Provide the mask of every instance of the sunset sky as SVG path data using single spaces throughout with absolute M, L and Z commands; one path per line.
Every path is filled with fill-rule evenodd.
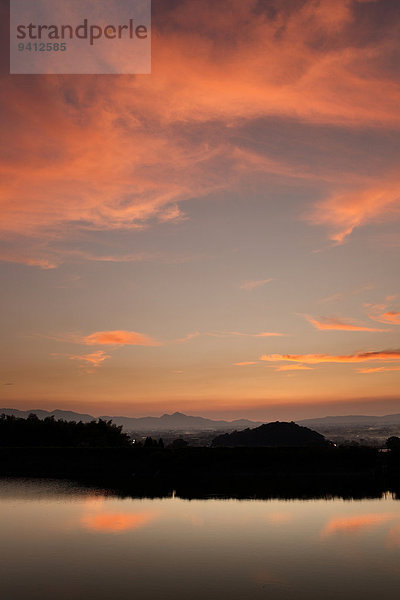
M 152 74 L 135 76 L 9 75 L 7 2 L 2 2 L 1 105 L 0 249 L 1 321 L 0 406 L 20 408 L 68 409 L 95 414 L 140 416 L 177 411 L 219 418 L 293 419 L 332 414 L 381 414 L 400 412 L 400 287 L 399 283 L 400 159 L 400 4 L 399 0 L 156 0 L 152 4 Z

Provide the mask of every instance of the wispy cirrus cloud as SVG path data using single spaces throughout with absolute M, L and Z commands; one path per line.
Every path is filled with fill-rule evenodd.
M 234 366 L 247 366 L 254 365 L 258 364 L 258 361 L 242 361 L 244 362 L 240 362 L 234 363 Z
M 351 292 L 353 296 L 354 295 L 358 295 L 363 293 L 363 292 L 372 290 L 375 286 L 371 283 L 367 283 L 367 284 L 361 286 L 355 289 Z
M 343 298 L 343 294 L 341 293 L 335 293 L 320 299 L 319 302 L 320 304 L 325 303 L 338 302 L 342 300 Z
M 364 306 L 367 312 L 369 318 L 378 322 L 393 325 L 400 325 L 400 311 L 391 307 L 393 307 L 393 303 L 397 296 L 395 295 L 387 296 L 383 302 L 377 304 L 365 303 Z
M 320 299 L 318 302 L 322 304 L 326 303 L 337 302 L 341 301 L 345 298 L 347 294 L 337 292 L 330 295 Z M 352 296 L 355 296 L 367 291 L 372 290 L 375 286 L 371 283 L 367 283 L 354 289 L 351 293 Z
M 269 279 L 253 280 L 247 280 L 241 283 L 240 288 L 247 291 L 251 291 L 255 289 L 263 286 L 269 283 L 274 280 L 271 278 L 267 278 Z
M 228 338 L 233 337 L 256 338 L 279 337 L 286 337 L 289 335 L 284 333 L 278 332 L 272 332 L 266 331 L 257 333 L 253 333 L 232 331 L 211 331 L 205 332 L 195 331 L 175 340 L 165 343 L 184 343 L 193 339 L 200 337 Z
M 75 360 L 80 361 L 84 363 L 93 367 L 98 367 L 107 359 L 111 357 L 110 355 L 101 350 L 99 350 L 94 352 L 85 354 L 78 354 L 72 355 L 74 354 L 67 355 L 71 360 Z
M 358 372 L 361 373 L 365 374 L 374 373 L 389 372 L 393 372 L 400 371 L 400 366 L 398 367 L 388 367 L 382 366 L 384 367 L 358 369 Z
M 306 365 L 300 364 L 295 364 L 291 365 L 282 365 L 277 367 L 276 366 L 274 370 L 278 372 L 282 371 L 298 371 L 313 370 L 313 368 Z M 260 361 L 242 361 L 244 362 L 240 362 L 234 363 L 234 366 L 247 366 L 260 364 Z
M 175 339 L 170 343 L 175 343 L 179 344 L 181 343 L 185 343 L 202 335 L 199 331 L 194 331 L 196 332 L 192 332 L 180 338 Z
M 400 325 L 400 311 L 387 311 L 383 313 L 379 316 L 379 318 L 380 322 L 393 324 Z M 374 318 L 377 320 L 379 319 Z
M 399 192 L 400 180 L 397 176 L 394 178 L 386 177 L 380 181 L 373 183 L 366 187 L 343 193 L 335 194 L 317 203 L 307 217 L 310 222 L 315 225 L 324 225 L 330 229 L 329 237 L 334 242 L 341 245 L 356 228 L 368 224 L 400 217 L 400 197 Z
M 213 334 L 209 334 L 209 335 L 225 337 L 235 336 L 244 337 L 260 338 L 271 337 L 286 337 L 287 334 L 276 332 L 268 332 L 252 333 L 238 332 L 235 331 L 231 332 L 218 332 Z
M 363 332 L 387 332 L 391 330 L 372 327 L 362 324 L 356 324 L 348 319 L 341 319 L 337 317 L 322 317 L 316 318 L 309 315 L 304 315 L 305 317 L 316 329 L 324 331 L 340 331 Z
M 112 87 L 104 78 L 38 78 L 30 81 L 28 95 L 20 77 L 3 79 L 1 113 L 4 118 L 1 176 L 2 233 L 17 242 L 15 251 L 0 253 L 2 259 L 48 268 L 58 266 L 66 257 L 36 243 L 45 238 L 51 246 L 59 238 L 71 239 L 72 231 L 136 230 L 155 223 L 178 222 L 184 218 L 182 203 L 193 198 L 199 199 L 215 191 L 228 190 L 245 176 L 257 172 L 287 176 L 319 178 L 312 166 L 284 160 L 242 147 L 235 132 L 235 126 L 265 118 L 287 119 L 316 126 L 323 125 L 356 128 L 400 129 L 400 86 L 396 78 L 390 77 L 392 56 L 398 47 L 398 25 L 395 18 L 386 18 L 377 31 L 375 3 L 345 0 L 323 3 L 311 0 L 298 4 L 274 3 L 273 10 L 256 0 L 226 0 L 198 3 L 184 1 L 177 3 L 156 2 L 153 26 L 153 73 L 151 78 L 129 77 L 114 78 Z M 384 176 L 380 181 L 375 175 L 366 189 L 334 191 L 317 204 L 309 217 L 313 224 L 329 227 L 331 239 L 341 243 L 356 228 L 398 213 L 398 181 Z M 187 47 L 196 47 L 196 53 L 187 53 Z
M 97 253 L 74 249 L 52 246 L 50 241 L 46 244 L 29 237 L 24 237 L 24 244 L 20 239 L 16 242 L 11 239 L 2 248 L 0 245 L 0 261 L 11 262 L 33 266 L 46 270 L 55 269 L 65 263 L 79 264 L 88 261 L 93 262 L 122 264 L 134 263 L 183 264 L 203 259 L 205 255 L 197 254 L 185 254 L 154 252 L 118 253 L 116 249 L 114 254 L 103 254 L 100 248 Z
M 276 371 L 296 371 L 311 370 L 314 368 L 301 364 L 294 364 L 292 365 L 282 365 L 278 367 L 275 368 Z
M 307 364 L 338 363 L 359 363 L 369 361 L 384 361 L 388 362 L 393 361 L 400 361 L 400 350 L 389 350 L 362 352 L 346 355 L 316 354 L 303 354 L 299 355 L 291 354 L 266 354 L 261 356 L 259 360 L 270 362 L 293 362 Z

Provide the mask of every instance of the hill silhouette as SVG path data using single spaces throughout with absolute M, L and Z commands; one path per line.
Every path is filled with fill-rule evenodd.
M 324 436 L 306 427 L 300 426 L 293 422 L 276 422 L 264 424 L 256 428 L 219 435 L 212 442 L 212 446 L 237 447 L 294 447 L 317 446 L 325 446 L 330 444 Z

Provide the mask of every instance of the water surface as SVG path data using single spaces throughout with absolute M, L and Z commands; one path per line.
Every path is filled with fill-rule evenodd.
M 119 498 L 103 491 L 58 481 L 0 480 L 0 529 L 1 533 L 0 598 L 6 600 L 54 600 L 95 599 L 102 600 L 209 599 L 220 598 L 248 600 L 266 598 L 270 600 L 335 599 L 376 599 L 387 594 L 397 594 L 400 584 L 400 503 L 389 496 L 376 500 L 345 501 L 340 499 L 326 500 L 183 500 L 178 498 L 152 499 Z

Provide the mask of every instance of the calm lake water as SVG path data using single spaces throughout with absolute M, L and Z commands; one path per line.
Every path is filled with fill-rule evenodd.
M 400 503 L 389 496 L 379 500 L 344 501 L 340 500 L 183 500 L 178 498 L 154 499 L 123 499 L 63 481 L 0 480 L 0 529 L 1 533 L 0 596 L 1 600 L 63 600 L 88 599 L 92 600 L 163 599 L 286 599 L 378 599 L 388 595 L 397 597 L 400 586 Z

